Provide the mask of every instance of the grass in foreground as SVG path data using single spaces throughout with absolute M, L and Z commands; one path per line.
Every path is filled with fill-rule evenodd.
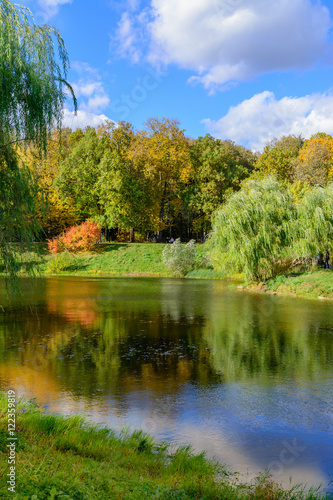
M 229 499 L 288 500 L 299 499 L 314 500 L 322 497 L 316 492 L 305 493 L 298 487 L 285 492 L 268 477 L 261 476 L 251 485 L 237 485 L 221 466 L 205 458 L 204 454 L 194 455 L 189 448 L 179 448 L 173 451 L 166 443 L 156 443 L 150 436 L 140 432 L 118 434 L 110 429 L 87 424 L 81 416 L 69 417 L 46 415 L 35 403 L 20 400 L 17 405 L 16 427 L 17 431 L 16 480 L 16 493 L 7 492 L 6 476 L 8 472 L 7 455 L 7 395 L 0 394 L 0 499 L 45 499 L 131 499 L 135 500 L 146 499 Z

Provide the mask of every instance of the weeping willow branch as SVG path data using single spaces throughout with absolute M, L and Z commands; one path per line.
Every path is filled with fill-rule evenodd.
M 14 148 L 18 143 L 30 141 L 41 154 L 46 152 L 48 135 L 54 126 L 60 130 L 67 90 L 72 97 L 75 113 L 77 109 L 77 103 L 73 89 L 66 80 L 69 62 L 64 42 L 59 32 L 51 26 L 36 24 L 30 10 L 22 6 L 17 6 L 6 0 L 0 0 L 0 255 L 5 271 L 10 275 L 15 274 L 15 254 L 13 243 L 23 243 L 32 240 L 38 231 L 35 215 L 35 206 L 38 196 L 37 184 L 28 171 L 19 161 Z

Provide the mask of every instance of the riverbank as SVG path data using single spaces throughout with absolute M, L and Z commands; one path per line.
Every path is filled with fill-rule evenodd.
M 150 243 L 112 243 L 98 245 L 97 251 L 75 254 L 67 252 L 59 254 L 49 254 L 46 243 L 36 243 L 31 251 L 24 254 L 18 265 L 18 275 L 25 276 L 33 267 L 35 274 L 43 276 L 70 276 L 143 277 L 176 277 L 176 275 L 168 270 L 162 262 L 162 252 L 166 245 Z M 195 279 L 229 279 L 233 286 L 260 293 L 269 293 L 298 296 L 308 298 L 333 299 L 333 270 L 325 270 L 321 269 L 308 272 L 288 274 L 274 277 L 260 283 L 245 283 L 242 275 L 228 276 L 220 270 L 214 270 L 210 261 L 208 247 L 199 243 L 196 247 L 196 258 L 194 268 L 184 277 Z
M 268 477 L 260 477 L 250 484 L 237 484 L 237 480 L 220 465 L 211 460 L 206 459 L 203 454 L 194 455 L 189 448 L 176 448 L 164 443 L 156 443 L 152 437 L 139 431 L 131 433 L 125 430 L 119 434 L 107 428 L 89 424 L 80 416 L 69 417 L 47 414 L 34 402 L 20 401 L 16 402 L 15 481 L 15 493 L 9 492 L 6 476 L 9 472 L 8 457 L 8 442 L 7 395 L 0 393 L 0 452 L 1 462 L 0 499 L 55 499 L 59 498 L 76 499 L 119 499 L 136 500 L 140 498 L 155 499 L 220 499 L 241 500 L 250 499 L 312 500 L 331 497 L 321 495 L 317 492 L 305 492 L 299 487 L 284 491 Z
M 36 274 L 47 275 L 57 275 L 88 276 L 99 275 L 117 277 L 135 276 L 170 277 L 175 275 L 163 265 L 162 252 L 166 245 L 150 243 L 117 243 L 101 244 L 96 247 L 96 251 L 74 254 L 67 252 L 59 254 L 50 254 L 45 243 L 36 243 L 31 251 L 24 254 L 18 266 L 18 274 L 25 275 L 33 266 Z M 194 278 L 219 279 L 223 277 L 223 273 L 214 270 L 209 260 L 207 249 L 204 245 L 197 244 L 196 249 L 196 256 L 194 268 L 188 273 L 186 277 Z
M 257 292 L 266 293 L 273 293 L 279 295 L 289 295 L 312 299 L 333 300 L 333 270 L 321 270 L 277 276 L 269 279 L 263 283 L 257 284 L 240 285 L 242 288 Z

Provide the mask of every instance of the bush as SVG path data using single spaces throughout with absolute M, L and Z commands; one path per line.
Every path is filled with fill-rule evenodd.
M 162 253 L 162 259 L 165 266 L 170 270 L 175 273 L 179 275 L 184 276 L 194 267 L 195 261 L 195 240 L 192 240 L 185 245 L 186 246 L 182 245 L 180 240 L 178 237 L 173 244 L 167 244 Z
M 101 227 L 91 220 L 88 220 L 80 225 L 69 228 L 62 234 L 48 241 L 48 247 L 51 253 L 59 253 L 66 250 L 71 252 L 90 251 L 101 238 Z
M 73 261 L 74 257 L 70 255 L 66 250 L 65 252 L 52 258 L 53 259 L 49 261 L 47 268 L 47 272 L 49 273 L 56 274 L 66 270 L 71 266 Z

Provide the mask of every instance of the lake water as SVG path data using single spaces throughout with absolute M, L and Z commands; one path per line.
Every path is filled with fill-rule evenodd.
M 333 489 L 329 482 L 333 470 L 333 302 L 261 295 L 232 290 L 222 281 L 130 278 L 49 278 L 44 280 L 20 280 L 25 307 L 19 299 L 7 304 L 3 281 L 1 282 L 0 309 L 0 389 L 15 389 L 17 394 L 37 398 L 49 411 L 70 413 L 83 412 L 91 421 L 104 423 L 119 430 L 126 427 L 148 431 L 161 440 L 170 440 L 179 444 L 192 444 L 196 451 L 205 450 L 245 478 L 251 479 L 261 470 L 269 468 L 277 481 L 287 486 L 291 475 L 294 481 L 315 485 L 321 483 L 329 492 Z

